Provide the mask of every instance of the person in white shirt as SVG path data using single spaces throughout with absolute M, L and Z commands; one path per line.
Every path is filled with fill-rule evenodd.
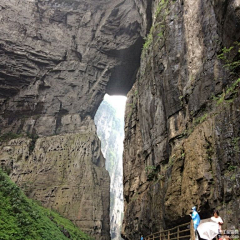
M 210 240 L 215 239 L 216 236 L 218 236 L 218 239 L 221 235 L 221 226 L 223 223 L 223 221 L 219 215 L 219 212 L 216 210 L 214 210 L 213 213 L 213 218 L 212 216 L 210 221 L 210 219 L 205 219 L 206 221 L 203 220 L 199 225 L 197 229 L 197 230 L 199 234 L 202 239 Z M 228 239 L 223 239 L 226 240 Z
M 221 225 L 223 224 L 223 220 L 222 219 L 219 215 L 219 214 L 218 210 L 214 210 L 213 213 L 213 217 L 211 217 L 211 220 L 217 223 L 218 223 L 219 227 L 219 231 L 221 231 Z

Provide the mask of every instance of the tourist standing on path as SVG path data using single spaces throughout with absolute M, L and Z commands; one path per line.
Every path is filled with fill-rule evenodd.
M 144 240 L 143 236 L 142 234 L 140 240 Z
M 195 206 L 193 207 L 192 208 L 192 214 L 190 214 L 191 217 L 193 221 L 194 226 L 194 230 L 196 231 L 198 226 L 200 222 L 200 217 L 197 211 Z

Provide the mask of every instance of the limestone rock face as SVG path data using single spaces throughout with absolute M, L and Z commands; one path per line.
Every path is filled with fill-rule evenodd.
M 93 121 L 88 120 L 86 125 L 77 134 L 63 134 L 55 136 L 44 137 L 37 139 L 34 149 L 31 153 L 31 139 L 21 138 L 11 140 L 1 146 L 0 153 L 0 161 L 6 167 L 11 169 L 11 177 L 25 192 L 29 197 L 42 202 L 43 206 L 56 210 L 61 214 L 69 219 L 83 230 L 98 239 L 109 239 L 109 197 L 110 199 L 109 187 L 110 181 L 108 173 L 104 167 L 105 160 L 102 155 L 99 140 L 96 136 L 96 130 Z
M 8 132 L 35 134 L 41 136 L 37 141 L 26 138 L 15 139 L 1 144 L 0 158 L 3 166 L 10 171 L 11 177 L 34 198 L 41 201 L 46 206 L 57 209 L 98 239 L 109 239 L 109 176 L 104 168 L 104 161 L 101 155 L 92 120 L 105 93 L 125 93 L 135 84 L 129 95 L 129 104 L 126 113 L 124 167 L 124 182 L 125 216 L 122 233 L 125 239 L 136 239 L 141 233 L 145 235 L 190 219 L 187 214 L 192 205 L 196 205 L 202 217 L 209 217 L 211 208 L 218 208 L 225 222 L 224 228 L 239 228 L 240 204 L 239 193 L 240 169 L 239 171 L 240 127 L 239 72 L 240 4 L 238 0 L 178 0 L 174 1 L 164 0 L 28 0 L 24 1 L 12 0 L 2 0 L 0 4 L 0 63 L 0 125 L 1 135 Z M 136 82 L 135 75 L 139 64 L 140 52 L 143 37 L 148 29 L 150 33 L 143 47 L 141 63 Z
M 188 214 L 192 206 L 196 205 L 202 218 L 210 217 L 212 208 L 217 208 L 225 222 L 224 229 L 239 229 L 239 218 L 240 200 L 239 196 L 240 158 L 240 132 L 239 61 L 238 54 L 240 35 L 239 1 L 230 1 L 186 0 L 184 1 L 153 1 L 152 6 L 153 25 L 144 45 L 137 80 L 133 88 L 129 93 L 125 119 L 124 174 L 124 196 L 125 202 L 124 223 L 122 233 L 125 239 L 136 239 L 141 233 L 145 235 L 191 220 Z M 225 47 L 232 50 L 221 50 Z M 235 69 L 234 64 L 239 65 Z
M 87 115 L 94 116 L 96 111 L 106 92 L 111 94 L 116 92 L 126 94 L 132 86 L 139 63 L 140 52 L 143 40 L 141 36 L 144 32 L 142 26 L 146 24 L 146 15 L 141 3 L 138 7 L 133 0 L 96 1 L 68 0 L 30 0 L 24 1 L 10 0 L 5 0 L 0 3 L 1 18 L 0 55 L 1 66 L 0 71 L 0 127 L 2 132 L 12 131 L 17 132 L 22 131 L 44 135 L 49 135 L 60 133 L 74 132 L 81 127 L 81 123 Z
M 135 80 L 136 71 L 139 66 L 140 54 L 144 36 L 148 25 L 147 17 L 149 13 L 149 1 L 138 2 L 133 0 L 30 0 L 23 1 L 13 0 L 1 0 L 0 5 L 0 134 L 10 133 L 21 134 L 26 137 L 2 143 L 0 155 L 3 167 L 9 170 L 12 179 L 28 191 L 29 196 L 42 202 L 44 206 L 54 208 L 70 219 L 97 239 L 109 239 L 109 177 L 107 172 L 104 168 L 104 160 L 100 153 L 100 144 L 93 126 L 93 118 L 106 92 L 110 93 L 127 94 Z M 29 139 L 25 136 L 40 136 L 37 141 Z

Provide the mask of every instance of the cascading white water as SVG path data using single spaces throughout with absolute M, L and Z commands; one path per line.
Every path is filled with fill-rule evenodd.
M 122 96 L 113 96 L 105 95 L 104 99 L 99 108 L 95 116 L 94 122 L 97 126 L 97 133 L 101 141 L 101 146 L 102 152 L 106 160 L 106 168 L 110 175 L 111 180 L 110 191 L 110 231 L 112 240 L 121 240 L 121 228 L 123 217 L 123 180 L 122 182 L 123 174 L 123 170 L 122 157 L 123 151 L 124 129 L 124 114 L 126 101 L 126 97 Z

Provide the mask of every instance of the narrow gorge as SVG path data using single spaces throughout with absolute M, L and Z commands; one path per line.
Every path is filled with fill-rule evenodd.
M 22 190 L 28 198 L 35 200 L 44 207 L 58 212 L 96 240 L 113 240 L 116 233 L 120 239 L 119 229 L 110 232 L 110 213 L 114 204 L 110 200 L 110 192 L 114 192 L 108 171 L 112 168 L 111 161 L 106 163 L 105 158 L 110 158 L 121 148 L 115 139 L 120 137 L 108 129 L 117 122 L 109 112 L 111 108 L 103 100 L 105 94 L 127 96 L 124 131 L 123 164 L 117 165 L 116 170 L 123 168 L 123 183 L 124 216 L 121 232 L 122 238 L 126 240 L 140 239 L 140 237 L 190 221 L 189 212 L 192 206 L 196 206 L 201 218 L 210 218 L 212 209 L 218 209 L 224 221 L 223 229 L 240 229 L 240 215 L 240 0 L 47 0 L 0 0 L 0 161 L 2 169 Z M 99 129 L 95 126 L 102 120 L 96 111 L 105 105 L 108 110 L 101 116 L 106 120 Z M 106 138 L 112 138 L 110 150 L 104 149 Z M 9 235 L 7 239 L 18 239 Z M 120 181 L 111 176 L 113 181 Z M 3 195 L 2 184 L 0 190 Z
M 109 173 L 111 182 L 110 185 L 110 234 L 112 240 L 121 240 L 121 231 L 123 216 L 123 163 L 122 159 L 123 151 L 124 129 L 124 114 L 126 99 L 126 97 L 122 96 L 113 96 L 105 95 L 104 99 L 99 108 L 95 116 L 94 120 L 96 124 L 97 128 L 97 133 L 101 141 L 101 149 L 104 156 L 106 160 L 106 168 Z

